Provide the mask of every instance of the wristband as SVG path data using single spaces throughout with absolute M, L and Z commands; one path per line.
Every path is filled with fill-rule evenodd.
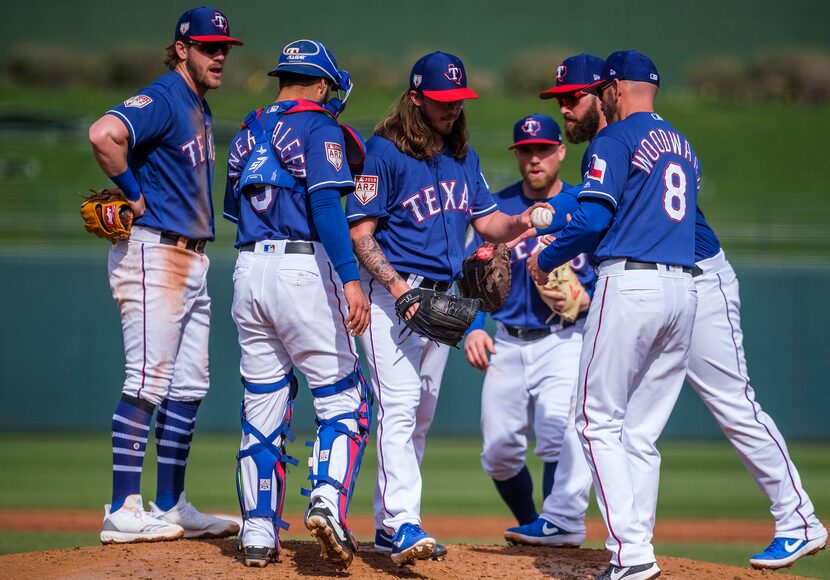
M 129 167 L 125 171 L 118 175 L 110 176 L 110 178 L 122 191 L 127 199 L 131 201 L 137 201 L 141 195 L 140 187 Z

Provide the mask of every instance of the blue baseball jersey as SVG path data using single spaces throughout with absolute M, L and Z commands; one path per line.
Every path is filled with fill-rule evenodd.
M 718 254 L 721 248 L 719 240 L 707 221 L 699 206 L 696 209 L 695 236 L 695 262 L 705 259 L 710 258 Z
M 367 156 L 362 174 L 355 176 L 355 192 L 346 199 L 346 214 L 350 223 L 371 216 L 379 219 L 374 238 L 392 266 L 400 272 L 413 273 L 438 281 L 454 281 L 459 275 L 465 252 L 465 235 L 471 221 L 497 211 L 497 205 L 482 174 L 478 154 L 471 148 L 462 160 L 443 153 L 429 160 L 417 160 L 401 152 L 390 140 L 374 135 L 367 143 Z
M 509 292 L 502 307 L 489 314 L 496 320 L 510 326 L 536 329 L 547 328 L 559 322 L 558 316 L 548 322 L 552 311 L 541 298 L 526 269 L 526 261 L 538 243 L 538 238 L 531 238 L 521 241 L 513 250 L 511 256 L 511 282 Z M 494 195 L 500 211 L 512 215 L 521 213 L 538 201 L 530 199 L 523 194 L 521 180 Z M 596 277 L 593 268 L 589 263 L 585 254 L 580 254 L 570 262 L 575 273 L 590 295 L 593 295 Z M 576 192 L 580 191 L 563 182 L 563 187 L 559 194 L 545 201 L 552 203 L 576 205 Z M 474 232 L 467 247 L 468 255 L 483 242 L 482 238 Z M 580 317 L 588 315 L 586 310 Z
M 262 144 L 255 151 L 257 136 L 246 126 L 231 141 L 228 162 L 228 176 L 225 194 L 224 216 L 238 225 L 235 247 L 262 240 L 294 240 L 319 241 L 320 237 L 311 217 L 310 194 L 320 189 L 335 189 L 346 195 L 354 189 L 354 182 L 344 155 L 345 148 L 343 133 L 336 120 L 315 103 L 304 101 L 296 103 L 286 101 L 281 103 L 275 103 L 262 111 L 257 120 L 262 128 L 270 131 L 269 143 L 271 152 L 281 165 L 295 179 L 292 187 L 248 187 L 239 195 L 239 179 L 252 153 L 262 160 L 269 153 Z
M 594 254 L 597 263 L 614 258 L 629 258 L 637 261 L 662 263 L 692 267 L 695 261 L 695 211 L 701 173 L 699 161 L 688 140 L 655 112 L 640 112 L 605 127 L 592 141 L 586 153 L 589 163 L 579 198 L 598 198 L 613 205 L 615 214 L 609 227 L 600 240 Z
M 206 101 L 194 92 L 179 73 L 172 71 L 107 112 L 121 120 L 129 131 L 128 165 L 136 177 L 146 201 L 146 213 L 136 220 L 136 224 L 176 233 L 194 239 L 214 239 L 214 220 L 211 196 L 215 156 L 211 111 Z

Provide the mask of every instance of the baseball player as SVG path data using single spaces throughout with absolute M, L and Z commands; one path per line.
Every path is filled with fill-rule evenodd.
M 199 405 L 208 391 L 208 342 L 211 303 L 205 286 L 209 261 L 204 252 L 206 242 L 215 239 L 211 195 L 215 155 L 210 108 L 204 98 L 208 90 L 219 88 L 230 47 L 243 43 L 230 35 L 228 19 L 217 9 L 202 7 L 186 11 L 179 20 L 165 62 L 171 71 L 109 111 L 92 125 L 89 134 L 95 158 L 104 173 L 126 194 L 136 218 L 129 240 L 118 242 L 110 249 L 108 269 L 113 296 L 120 310 L 126 359 L 126 380 L 112 422 L 113 480 L 112 503 L 105 506 L 101 543 L 145 542 L 190 537 L 225 537 L 239 532 L 235 523 L 201 514 L 186 500 L 184 489 L 185 471 Z M 150 502 L 151 513 L 144 512 L 140 488 L 140 479 L 152 414 L 158 408 L 155 432 L 158 462 L 156 503 Z
M 575 402 L 575 391 L 584 322 L 590 300 L 589 293 L 581 293 L 580 314 L 573 323 L 552 315 L 550 307 L 542 300 L 526 270 L 526 259 L 539 242 L 535 237 L 521 242 L 512 249 L 510 290 L 504 304 L 491 315 L 499 324 L 494 341 L 484 329 L 486 314 L 481 311 L 465 340 L 465 355 L 472 366 L 486 372 L 482 393 L 481 429 L 483 438 L 482 465 L 520 525 L 532 524 L 538 516 L 534 503 L 532 478 L 525 462 L 529 435 L 536 438 L 535 454 L 544 462 L 542 497 L 548 496 L 552 486 L 565 430 Z M 549 202 L 571 186 L 559 178 L 560 163 L 564 160 L 565 150 L 559 126 L 547 115 L 533 114 L 519 120 L 514 127 L 514 141 L 510 148 L 514 153 L 523 179 L 494 195 L 500 210 L 509 214 L 520 213 L 537 201 Z M 595 277 L 585 255 L 580 255 L 570 263 L 583 285 L 591 291 Z M 563 306 L 567 297 L 557 290 L 543 290 L 550 297 Z M 481 239 L 476 233 L 468 246 L 468 253 L 481 244 Z
M 581 251 L 592 250 L 598 269 L 596 291 L 587 319 L 579 375 L 576 424 L 594 481 L 597 498 L 610 535 L 605 545 L 612 554 L 611 563 L 598 579 L 648 580 L 660 575 L 651 542 L 659 478 L 659 453 L 654 445 L 672 410 L 685 377 L 697 298 L 693 280 L 695 223 L 691 210 L 696 206 L 701 165 L 688 140 L 654 111 L 653 104 L 659 85 L 659 74 L 650 59 L 635 51 L 619 51 L 608 56 L 598 82 L 588 88 L 599 94 L 608 126 L 593 139 L 588 150 L 591 162 L 579 196 L 579 209 L 554 243 L 528 260 L 528 268 L 537 283 L 546 281 L 546 272 Z
M 788 566 L 802 556 L 815 553 L 826 545 L 827 533 L 815 515 L 811 500 L 801 484 L 798 472 L 790 457 L 784 440 L 771 417 L 765 413 L 757 402 L 747 374 L 740 321 L 740 304 L 738 282 L 717 238 L 698 207 L 696 212 L 694 281 L 698 294 L 698 300 L 686 379 L 713 414 L 725 435 L 735 447 L 743 463 L 771 502 L 771 511 L 776 523 L 775 538 L 767 549 L 751 558 L 751 564 L 758 568 L 778 568 Z M 541 519 L 553 525 L 543 526 L 549 531 L 554 525 L 559 530 L 584 530 L 584 519 L 588 501 L 588 489 L 572 494 L 552 494 L 546 499 Z M 542 94 L 556 96 L 566 123 L 573 116 L 574 127 L 567 135 L 589 134 L 593 128 L 604 126 L 604 116 L 599 114 L 599 123 L 594 123 L 595 115 L 584 111 L 583 103 L 595 97 L 578 93 L 585 87 L 569 86 L 557 77 L 557 86 Z M 543 525 L 521 531 L 523 543 L 547 543 L 558 533 L 541 533 Z M 559 70 L 573 77 L 573 71 L 579 70 L 571 58 L 563 62 Z M 562 458 L 567 459 L 567 447 L 560 456 L 560 474 L 563 470 Z M 553 487 L 555 493 L 560 482 L 558 477 Z M 575 489 L 579 489 L 577 476 Z
M 244 526 L 239 541 L 245 565 L 263 567 L 280 555 L 279 528 L 288 528 L 281 516 L 286 486 L 286 464 L 294 461 L 285 454 L 285 440 L 291 440 L 290 423 L 297 386 L 294 366 L 304 374 L 311 390 L 318 428 L 309 464 L 312 486 L 305 524 L 321 545 L 321 556 L 341 571 L 350 565 L 357 546 L 345 520 L 368 435 L 371 410 L 370 392 L 360 370 L 353 337 L 363 333 L 369 322 L 369 305 L 361 286 L 340 198 L 354 190 L 345 135 L 336 119 L 347 99 L 329 98 L 334 90 L 351 92 L 349 73 L 339 68 L 333 55 L 317 40 L 296 40 L 283 48 L 276 68 L 268 74 L 279 78 L 279 93 L 273 103 L 248 115 L 230 147 L 224 215 L 239 227 L 235 245 L 240 250 L 234 273 L 233 317 L 238 329 L 242 356 L 240 366 L 244 390 L 238 480 Z
M 355 193 L 348 197 L 346 207 L 354 249 L 361 266 L 361 277 L 371 306 L 372 322 L 362 340 L 371 368 L 373 384 L 378 403 L 378 477 L 374 498 L 377 550 L 390 552 L 393 561 L 400 564 L 432 556 L 437 542 L 420 527 L 421 476 L 419 466 L 423 457 L 426 434 L 432 421 L 449 348 L 403 330 L 406 326 L 395 316 L 395 299 L 415 286 L 446 292 L 459 275 L 464 255 L 464 237 L 470 222 L 483 239 L 506 242 L 529 232 L 532 207 L 515 217 L 499 212 L 481 172 L 478 154 L 468 145 L 464 100 L 478 97 L 467 85 L 466 71 L 458 56 L 436 51 L 419 59 L 411 70 L 408 87 L 390 113 L 375 127 L 375 135 L 367 143 L 366 165 L 362 173 L 355 176 Z

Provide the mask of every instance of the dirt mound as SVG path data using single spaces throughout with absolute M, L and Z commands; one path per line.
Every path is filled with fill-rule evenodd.
M 398 568 L 388 557 L 374 552 L 369 544 L 362 544 L 351 567 L 345 573 L 337 573 L 319 558 L 319 548 L 315 542 L 285 541 L 280 561 L 263 569 L 245 568 L 239 559 L 234 539 L 222 540 L 188 541 L 64 549 L 33 553 L 13 554 L 0 557 L 0 578 L 60 578 L 65 579 L 134 578 L 219 578 L 223 579 L 296 578 L 384 578 L 397 577 L 417 579 L 468 580 L 472 578 L 551 578 L 563 580 L 592 579 L 607 566 L 608 554 L 601 550 L 516 547 L 489 545 L 449 545 L 449 558 L 441 562 L 421 561 L 412 566 Z M 658 562 L 663 570 L 662 577 L 688 580 L 722 578 L 734 580 L 770 578 L 770 573 L 677 558 L 661 557 Z

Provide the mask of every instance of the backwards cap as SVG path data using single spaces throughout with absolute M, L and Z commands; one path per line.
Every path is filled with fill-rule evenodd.
M 636 50 L 616 51 L 608 56 L 603 67 L 599 80 L 586 89 L 596 93 L 600 91 L 615 79 L 626 80 L 651 83 L 659 87 L 660 83 L 660 78 L 654 63 L 646 56 Z

